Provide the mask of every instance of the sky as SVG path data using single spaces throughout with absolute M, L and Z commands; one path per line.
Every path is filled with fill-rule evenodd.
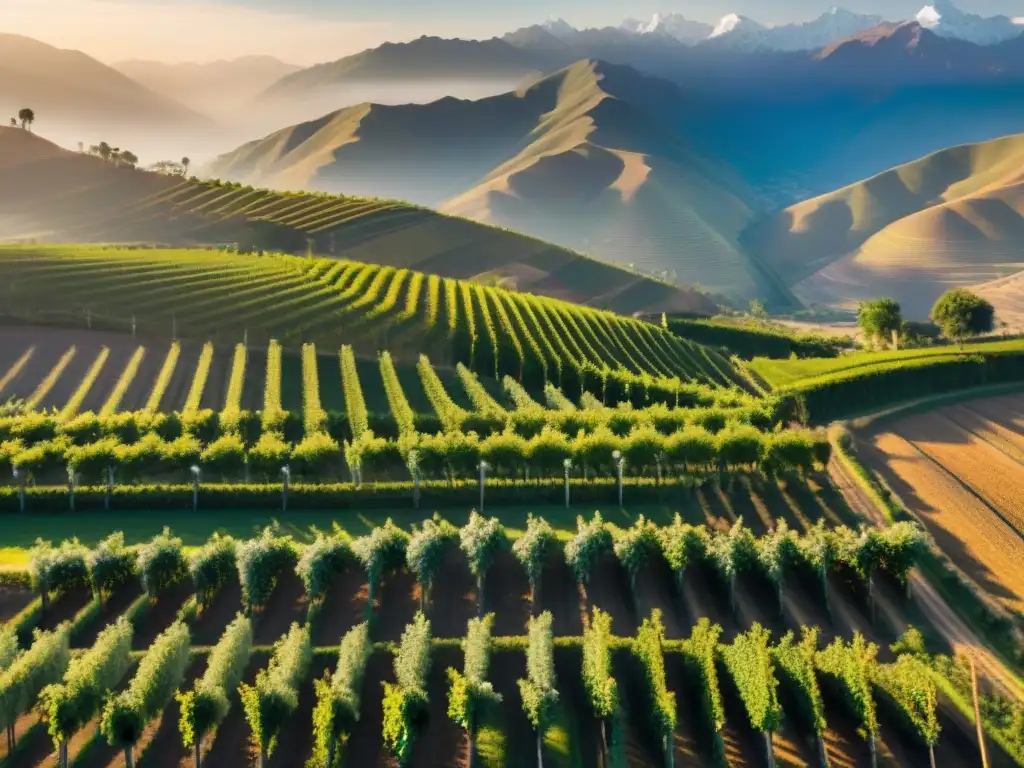
M 0 0 L 0 32 L 27 35 L 59 47 L 79 49 L 107 63 L 136 58 L 169 61 L 204 61 L 256 54 L 269 54 L 293 63 L 304 65 L 333 60 L 388 41 L 405 41 L 425 34 L 452 37 L 488 38 L 556 15 L 579 27 L 617 24 L 626 17 L 648 18 L 655 12 L 677 12 L 694 19 L 712 22 L 729 12 L 742 13 L 767 24 L 812 19 L 837 1 L 850 10 L 878 14 L 893 20 L 912 17 L 928 0 L 647 0 Z M 983 15 L 1024 16 L 1024 0 L 956 0 L 962 10 Z

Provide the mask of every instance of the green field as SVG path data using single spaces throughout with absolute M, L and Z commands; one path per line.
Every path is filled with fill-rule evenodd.
M 875 370 L 897 367 L 905 361 L 952 359 L 971 354 L 982 354 L 1024 352 L 1024 339 L 978 342 L 965 345 L 963 351 L 952 345 L 893 351 L 858 352 L 841 355 L 835 358 L 779 359 L 756 358 L 748 363 L 749 367 L 775 390 L 803 385 L 808 381 L 842 375 L 860 368 Z

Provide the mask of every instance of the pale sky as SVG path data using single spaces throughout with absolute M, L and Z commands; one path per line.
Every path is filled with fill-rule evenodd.
M 388 41 L 404 41 L 426 34 L 450 37 L 490 37 L 555 15 L 581 27 L 616 24 L 628 15 L 646 19 L 655 12 L 678 12 L 695 19 L 712 21 L 729 12 L 741 12 L 767 24 L 814 18 L 838 0 L 565 0 L 0 0 L 0 31 L 25 35 L 60 47 L 79 49 L 107 63 L 133 58 L 173 61 L 206 61 L 252 54 L 269 54 L 300 65 L 333 60 Z M 912 17 L 928 0 L 849 0 L 839 3 L 854 11 L 877 13 L 893 20 Z M 1024 0 L 957 0 L 961 10 L 982 14 L 1024 15 Z

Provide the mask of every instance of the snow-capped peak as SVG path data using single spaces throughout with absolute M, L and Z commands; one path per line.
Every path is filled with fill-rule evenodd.
M 707 38 L 713 29 L 711 25 L 687 19 L 683 15 L 675 13 L 662 14 L 654 13 L 649 23 L 630 18 L 623 21 L 619 28 L 635 34 L 646 35 L 660 34 L 669 36 L 682 42 L 691 43 Z
M 551 16 L 542 25 L 544 29 L 557 37 L 564 38 L 576 34 L 578 30 L 563 19 Z
M 941 36 L 966 40 L 981 45 L 991 45 L 1017 37 L 1022 31 L 1020 24 L 1015 20 L 1004 16 L 984 17 L 962 11 L 949 0 L 935 0 L 930 4 L 923 7 L 914 18 L 923 27 Z
M 717 24 L 709 37 L 714 38 L 733 32 L 739 27 L 745 18 L 735 13 L 731 13 L 722 17 Z

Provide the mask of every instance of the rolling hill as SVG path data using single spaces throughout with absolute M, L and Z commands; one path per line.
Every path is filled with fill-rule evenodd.
M 677 86 L 624 67 L 586 59 L 519 90 L 473 102 L 447 98 L 425 105 L 358 105 L 277 132 L 218 158 L 204 170 L 209 175 L 284 189 L 346 190 L 357 194 L 403 198 L 461 216 L 514 229 L 590 253 L 605 261 L 633 265 L 646 271 L 675 274 L 676 278 L 741 300 L 757 295 L 785 302 L 785 292 L 770 273 L 745 257 L 736 245 L 736 237 L 753 215 L 746 187 L 728 165 L 706 155 L 687 138 L 684 127 L 691 108 Z
M 31 107 L 41 122 L 71 122 L 83 128 L 116 124 L 135 126 L 173 125 L 194 127 L 207 125 L 209 121 L 175 101 L 153 92 L 121 73 L 78 51 L 59 49 L 30 38 L 12 34 L 0 34 L 0 116 L 15 115 L 21 107 Z
M 1024 269 L 1024 133 L 982 143 L 953 147 L 890 170 L 866 180 L 791 207 L 750 230 L 744 241 L 777 272 L 803 301 L 852 308 L 859 300 L 885 295 L 898 299 L 909 319 L 924 319 L 938 295 L 950 287 L 969 285 L 991 294 L 999 315 L 1003 304 L 1009 312 L 1024 284 L 1015 274 Z
M 0 188 L 0 241 L 89 242 L 157 242 L 176 245 L 236 244 L 244 250 L 255 248 L 330 254 L 384 265 L 417 269 L 444 277 L 502 279 L 522 290 L 627 313 L 666 310 L 711 313 L 716 307 L 706 296 L 633 274 L 542 241 L 395 201 L 311 194 L 285 194 L 233 185 L 200 182 L 112 165 L 92 156 L 67 151 L 22 129 L 0 128 L 0 174 L 20 181 Z

